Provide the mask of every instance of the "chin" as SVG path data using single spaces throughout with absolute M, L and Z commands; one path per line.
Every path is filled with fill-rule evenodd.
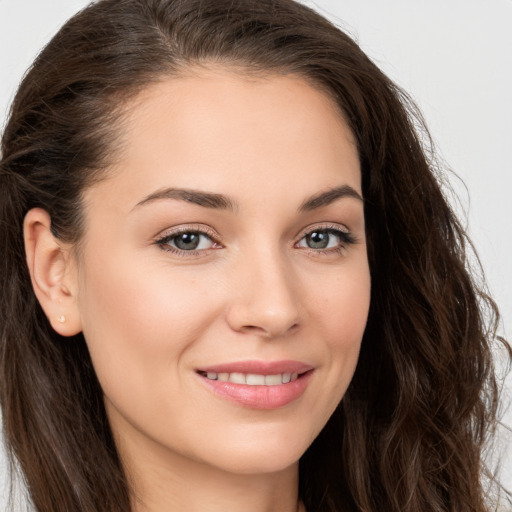
M 233 444 L 218 446 L 218 452 L 213 457 L 216 466 L 228 472 L 240 474 L 264 474 L 281 472 L 295 465 L 307 449 L 311 441 L 301 438 L 295 438 L 291 436 L 273 436 L 269 435 L 263 439 L 250 436 L 243 442 Z

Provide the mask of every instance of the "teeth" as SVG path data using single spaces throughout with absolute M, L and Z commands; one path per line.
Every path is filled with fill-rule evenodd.
M 277 385 L 282 384 L 282 377 L 281 373 L 276 375 L 269 375 L 265 376 L 265 385 L 269 386 L 270 385 Z
M 245 384 L 246 382 L 246 378 L 245 374 L 239 373 L 231 373 L 229 377 L 229 382 L 231 382 L 237 384 Z
M 231 382 L 236 384 L 259 385 L 263 385 L 272 386 L 289 383 L 297 379 L 298 377 L 298 373 L 287 373 L 271 375 L 249 374 L 245 374 L 236 372 L 230 373 L 224 373 L 209 372 L 201 374 L 211 380 L 216 380 L 224 382 Z
M 246 377 L 246 383 L 250 385 L 265 385 L 265 376 L 261 375 L 252 374 L 248 374 Z

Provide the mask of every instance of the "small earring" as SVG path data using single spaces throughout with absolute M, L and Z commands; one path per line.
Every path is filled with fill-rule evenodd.
M 59 323 L 65 323 L 66 321 L 66 317 L 64 315 L 60 315 L 57 319 Z

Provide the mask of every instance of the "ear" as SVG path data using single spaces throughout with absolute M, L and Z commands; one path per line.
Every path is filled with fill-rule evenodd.
M 77 334 L 82 330 L 80 314 L 77 303 L 77 276 L 75 260 L 71 252 L 71 248 L 55 238 L 51 231 L 51 220 L 49 215 L 44 209 L 34 208 L 29 211 L 25 217 L 24 224 L 24 238 L 26 258 L 33 288 L 36 296 L 54 330 L 62 336 L 71 336 Z

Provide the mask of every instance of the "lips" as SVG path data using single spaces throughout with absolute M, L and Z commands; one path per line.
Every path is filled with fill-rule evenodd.
M 295 373 L 302 374 L 314 368 L 312 366 L 301 362 L 289 360 L 285 360 L 281 361 L 242 361 L 199 368 L 199 371 L 205 372 L 226 373 L 236 373 L 251 374 L 272 375 L 286 373 Z
M 304 363 L 295 361 L 274 361 L 270 362 L 254 361 L 243 361 L 200 368 L 196 372 L 208 388 L 221 397 L 242 406 L 257 409 L 273 409 L 285 406 L 300 398 L 306 389 L 313 371 L 313 367 Z

